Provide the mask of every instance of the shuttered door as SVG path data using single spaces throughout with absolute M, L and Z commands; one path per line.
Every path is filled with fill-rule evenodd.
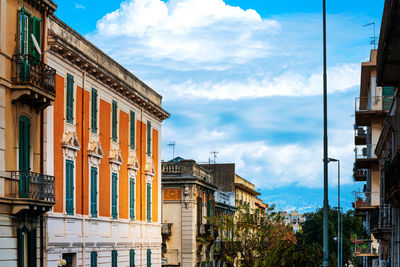
M 73 193 L 74 191 L 74 165 L 72 161 L 67 160 L 66 163 L 66 213 L 69 215 L 73 215 L 74 213 Z
M 151 219 L 151 184 L 148 183 L 147 186 L 147 219 L 150 223 Z
M 97 252 L 91 252 L 91 265 L 89 266 L 93 267 L 97 267 Z
M 133 220 L 135 219 L 135 208 L 134 210 L 135 202 L 135 181 L 134 179 L 130 179 L 130 219 Z
M 39 48 L 41 48 L 41 21 L 39 18 L 35 17 L 33 17 L 32 24 L 33 25 L 32 29 L 32 33 L 36 40 L 38 44 Z M 39 61 L 41 60 L 41 56 L 38 52 L 36 48 L 32 42 L 32 54 L 35 59 Z
M 151 249 L 148 249 L 147 252 L 147 267 L 151 267 Z
M 117 267 L 117 262 L 118 264 L 117 258 L 118 254 L 116 250 L 113 250 L 112 253 L 112 267 Z
M 97 217 L 97 191 L 98 193 L 97 184 L 97 178 L 98 174 L 97 172 L 97 168 L 93 167 L 91 169 L 91 216 L 93 217 Z
M 117 198 L 118 200 L 117 191 L 117 180 L 118 182 L 117 174 L 113 173 L 112 176 L 112 217 L 113 219 L 117 219 L 118 215 L 117 206 Z
M 30 48 L 29 50 L 30 44 L 30 31 L 31 33 L 30 26 L 30 15 L 22 8 L 20 12 L 20 52 L 22 55 L 29 54 Z M 27 57 L 21 57 L 20 59 L 19 72 L 19 78 L 21 82 L 28 81 L 30 80 L 30 69 L 29 62 Z
M 129 266 L 131 267 L 135 267 L 135 252 L 134 250 L 130 250 L 129 257 Z
M 19 197 L 24 198 L 29 197 L 29 177 L 28 172 L 30 169 L 30 119 L 25 116 L 20 116 L 19 121 L 19 168 L 20 172 Z

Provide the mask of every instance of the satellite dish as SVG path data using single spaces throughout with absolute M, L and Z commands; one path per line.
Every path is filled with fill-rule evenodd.
M 34 35 L 32 34 L 31 33 L 32 40 L 34 44 L 36 50 L 40 55 L 42 54 L 41 51 L 40 47 Z

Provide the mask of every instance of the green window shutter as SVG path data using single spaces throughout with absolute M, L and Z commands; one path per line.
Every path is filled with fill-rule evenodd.
M 97 187 L 98 173 L 97 168 L 93 167 L 91 167 L 91 216 L 93 217 L 97 217 L 97 194 L 98 190 Z
M 23 229 L 19 228 L 17 230 L 17 257 L 18 267 L 23 267 L 25 266 L 24 261 L 24 240 L 24 234 Z
M 151 221 L 151 184 L 149 183 L 147 183 L 147 219 L 150 223 Z
M 112 173 L 112 217 L 113 219 L 117 219 L 118 217 L 118 208 L 117 201 L 118 203 L 117 188 L 118 188 L 117 185 L 118 180 L 117 175 L 116 173 Z
M 28 171 L 30 168 L 30 119 L 25 116 L 20 116 L 19 121 L 19 170 L 22 171 Z
M 147 267 L 151 267 L 151 249 L 147 249 Z
M 135 181 L 134 179 L 130 179 L 130 218 L 131 220 L 135 220 L 135 188 Z
M 149 120 L 147 123 L 147 153 L 150 157 L 151 155 L 151 123 Z
M 33 20 L 32 25 L 33 23 L 32 31 L 33 35 L 35 38 L 40 48 L 41 48 L 41 21 L 39 18 L 35 17 L 33 17 Z M 32 44 L 32 54 L 34 58 L 40 61 L 41 60 L 41 56 L 37 51 L 33 43 Z
M 30 232 L 29 230 L 28 237 L 28 245 L 29 249 L 28 254 L 28 258 L 29 266 L 31 267 L 35 267 L 37 266 L 37 262 L 36 245 L 37 240 L 36 235 L 36 228 L 32 228 Z
M 133 150 L 135 147 L 135 112 L 131 111 L 130 114 L 130 146 Z
M 129 266 L 131 267 L 135 267 L 135 252 L 132 248 L 132 250 L 130 250 L 129 255 Z
M 117 267 L 118 262 L 117 259 L 118 254 L 116 250 L 112 250 L 112 267 Z
M 32 55 L 34 47 L 33 48 L 33 44 L 32 37 L 31 38 L 33 31 L 33 18 L 30 16 L 29 15 L 28 24 L 29 22 L 28 27 L 28 50 L 26 54 L 28 54 Z
M 93 267 L 97 267 L 97 252 L 91 252 L 91 262 L 90 266 Z
M 69 215 L 73 215 L 74 211 L 73 202 L 73 196 L 74 186 L 73 182 L 74 172 L 74 168 L 73 161 L 66 160 L 66 213 Z
M 91 129 L 93 133 L 97 133 L 97 90 L 93 88 L 92 87 L 92 91 L 91 112 Z
M 117 103 L 118 102 L 114 101 L 112 103 L 112 137 L 113 141 L 117 141 L 117 126 L 118 128 L 117 116 L 118 108 Z
M 74 93 L 74 78 L 71 74 L 67 74 L 67 91 L 66 98 L 67 96 L 66 103 L 66 118 L 67 122 L 72 124 L 74 119 L 73 112 Z

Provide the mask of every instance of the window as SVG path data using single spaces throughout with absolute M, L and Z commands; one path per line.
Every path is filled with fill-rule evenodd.
M 197 222 L 199 225 L 202 224 L 202 216 L 203 218 L 202 211 L 202 198 L 199 196 L 198 195 L 197 202 Z
M 113 219 L 117 219 L 118 217 L 117 203 L 118 197 L 117 192 L 118 188 L 117 181 L 118 183 L 118 178 L 116 173 L 112 173 L 112 217 Z
M 113 141 L 117 141 L 117 128 L 118 124 L 117 119 L 117 114 L 118 108 L 117 103 L 118 102 L 114 101 L 112 103 L 112 139 Z
M 131 220 L 135 220 L 135 207 L 134 209 L 135 203 L 135 180 L 131 178 L 130 181 L 130 218 Z
M 151 267 L 151 249 L 147 249 L 147 267 Z
M 91 206 L 90 204 L 91 210 L 91 216 L 93 217 L 97 217 L 97 196 L 98 192 L 97 183 L 98 172 L 97 168 L 93 167 L 91 167 Z
M 113 267 L 117 267 L 117 262 L 118 264 L 117 260 L 117 256 L 118 256 L 117 250 L 112 250 L 112 262 L 111 266 Z
M 26 227 L 22 227 L 17 229 L 17 252 L 18 266 L 25 267 L 35 267 L 37 266 L 36 243 L 36 228 L 32 228 L 30 232 Z
M 74 93 L 74 78 L 71 74 L 67 74 L 67 84 L 66 103 L 66 118 L 67 122 L 73 124 L 74 118 L 73 111 Z
M 131 111 L 130 114 L 130 147 L 133 149 L 135 149 L 135 112 Z
M 149 183 L 147 183 L 147 221 L 150 222 L 151 222 L 151 184 Z
M 129 255 L 129 266 L 131 267 L 135 267 L 135 252 L 132 248 L 132 250 L 130 250 Z
M 73 161 L 67 160 L 66 163 L 66 212 L 69 216 L 74 214 L 74 203 L 73 199 L 74 185 L 74 165 Z
M 93 133 L 97 133 L 97 97 L 97 90 L 93 88 L 92 89 L 91 109 L 91 130 Z
M 97 252 L 91 252 L 91 256 L 90 259 L 91 261 L 90 266 L 93 267 L 97 267 Z
M 41 60 L 41 57 L 33 43 L 33 38 L 35 39 L 41 51 L 41 20 L 36 17 L 31 15 L 22 8 L 20 12 L 19 18 L 20 36 L 20 54 L 28 54 L 33 56 L 37 60 Z
M 147 155 L 151 156 L 151 123 L 149 120 L 147 123 Z
M 20 116 L 19 119 L 19 169 L 21 172 L 20 174 L 19 195 L 21 198 L 25 198 L 29 196 L 29 176 L 26 172 L 30 170 L 30 121 L 28 117 L 24 116 Z

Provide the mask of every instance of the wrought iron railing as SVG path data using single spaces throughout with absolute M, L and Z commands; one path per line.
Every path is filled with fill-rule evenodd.
M 198 234 L 201 236 L 213 236 L 214 234 L 214 226 L 211 224 L 202 224 L 198 226 Z
M 355 129 L 355 136 L 358 137 L 366 137 L 369 131 L 369 127 L 367 126 L 357 126 Z
M 172 233 L 171 229 L 172 227 L 172 223 L 162 223 L 161 227 L 161 231 L 162 235 L 170 236 Z
M 374 246 L 374 242 L 371 240 L 356 240 L 354 241 L 355 247 L 354 245 L 355 251 L 355 256 L 377 256 L 378 254 L 378 250 L 376 246 Z
M 56 70 L 45 64 L 31 55 L 27 54 L 17 54 L 12 57 L 12 81 L 15 83 L 31 83 L 50 93 L 55 94 L 55 78 Z
M 369 169 L 363 168 L 357 168 L 359 169 L 354 169 L 353 171 L 353 175 L 355 179 L 359 179 L 363 178 L 365 179 L 367 178 L 369 173 Z
M 12 171 L 11 174 L 11 178 L 5 180 L 8 185 L 9 190 L 5 195 L 6 197 L 22 199 L 26 199 L 40 201 L 50 202 L 55 203 L 54 184 L 55 178 L 52 176 L 34 172 L 28 171 Z
M 374 153 L 376 146 L 376 144 L 367 144 L 365 145 L 356 145 L 355 150 L 355 158 L 358 159 L 366 159 L 377 158 L 375 154 Z
M 392 210 L 390 205 L 386 204 L 383 205 L 376 208 L 370 212 L 370 230 L 372 231 L 387 230 L 391 230 L 392 228 Z
M 370 96 L 368 97 L 356 97 L 355 102 L 355 111 L 358 112 L 379 111 L 387 111 L 389 110 L 392 103 L 393 97 L 394 96 Z
M 379 193 L 377 192 L 356 192 L 355 195 L 355 208 L 365 208 L 377 206 L 379 204 L 374 204 L 379 202 Z
M 385 162 L 384 171 L 384 182 L 385 194 L 386 194 L 385 198 L 387 198 L 390 193 L 395 187 L 400 188 L 400 178 L 399 180 L 400 174 L 400 150 L 399 150 L 394 158 L 391 162 L 387 161 Z

